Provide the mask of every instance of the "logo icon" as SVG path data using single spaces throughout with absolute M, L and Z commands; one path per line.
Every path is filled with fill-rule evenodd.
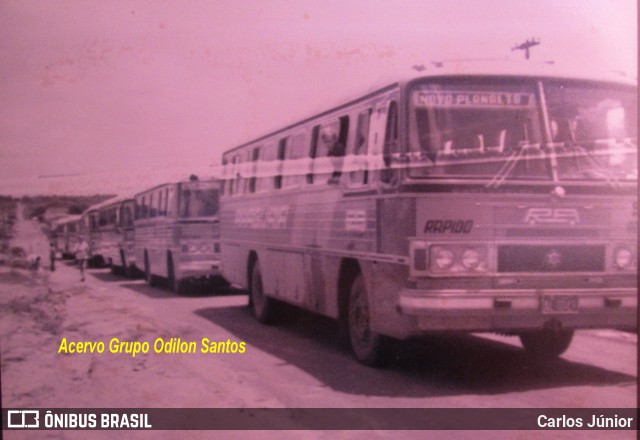
M 544 260 L 544 265 L 549 268 L 554 270 L 559 268 L 562 263 L 562 256 L 558 250 L 553 249 L 546 253 Z
M 8 421 L 7 428 L 39 428 L 39 410 L 8 410 Z
M 531 225 L 570 225 L 572 226 L 580 223 L 580 218 L 578 210 L 570 208 L 529 208 L 525 216 L 524 222 Z

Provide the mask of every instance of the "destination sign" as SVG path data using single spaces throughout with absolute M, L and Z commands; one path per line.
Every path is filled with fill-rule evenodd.
M 533 95 L 528 93 L 496 92 L 478 92 L 460 91 L 440 92 L 418 91 L 414 94 L 414 105 L 421 107 L 486 107 L 490 108 L 501 107 L 528 107 L 534 104 Z

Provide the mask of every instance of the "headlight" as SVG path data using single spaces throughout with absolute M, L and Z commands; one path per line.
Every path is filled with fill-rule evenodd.
M 467 269 L 471 270 L 477 268 L 480 263 L 480 255 L 478 251 L 474 249 L 468 249 L 464 251 L 462 258 L 462 265 Z
M 631 265 L 632 261 L 632 253 L 629 249 L 625 248 L 618 248 L 615 253 L 614 260 L 616 267 L 622 269 L 626 269 Z
M 453 264 L 454 260 L 454 256 L 453 252 L 447 249 L 440 249 L 436 251 L 435 262 L 436 266 L 441 270 L 445 270 L 450 268 Z
M 430 272 L 435 275 L 438 274 L 442 275 L 446 274 L 457 275 L 473 275 L 486 273 L 489 269 L 488 254 L 488 249 L 481 245 L 472 245 L 474 246 L 451 244 L 449 245 L 439 244 L 430 246 Z M 414 256 L 416 254 L 414 249 Z

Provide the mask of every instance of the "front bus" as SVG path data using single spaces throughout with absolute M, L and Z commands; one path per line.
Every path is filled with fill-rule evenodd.
M 412 80 L 403 91 L 405 140 L 396 151 L 387 151 L 385 158 L 396 175 L 401 203 L 383 203 L 382 220 L 401 211 L 415 217 L 415 229 L 409 239 L 409 275 L 397 298 L 397 313 L 408 320 L 401 331 L 404 335 L 435 331 L 488 331 L 518 335 L 526 351 L 541 357 L 556 357 L 568 348 L 575 329 L 637 327 L 637 90 L 636 85 L 551 78 L 501 77 L 441 77 Z M 377 358 L 365 350 L 379 348 L 377 332 L 362 339 L 364 360 Z M 382 242 L 393 243 L 401 237 L 383 237 L 397 230 L 381 229 Z

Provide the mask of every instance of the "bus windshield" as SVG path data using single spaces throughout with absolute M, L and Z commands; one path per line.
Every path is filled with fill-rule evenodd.
M 549 125 L 552 150 L 557 159 L 558 177 L 563 180 L 637 180 L 637 94 L 626 90 L 595 85 L 575 84 L 556 81 L 545 84 L 545 93 L 549 117 Z
M 637 179 L 637 166 L 635 162 L 637 130 L 634 122 L 637 118 L 636 91 L 593 83 L 578 83 L 554 81 L 543 82 L 541 87 L 533 80 L 503 79 L 498 80 L 465 79 L 418 83 L 409 91 L 409 113 L 410 177 L 418 178 L 435 177 L 460 177 L 504 180 L 508 179 L 547 180 L 553 178 L 560 180 L 604 180 Z M 540 97 L 539 90 L 544 90 L 544 96 Z M 547 105 L 541 112 L 543 102 Z
M 179 217 L 185 218 L 194 217 L 203 217 L 217 215 L 219 206 L 219 192 L 217 187 L 210 187 L 212 186 L 199 183 L 181 184 L 179 199 Z

